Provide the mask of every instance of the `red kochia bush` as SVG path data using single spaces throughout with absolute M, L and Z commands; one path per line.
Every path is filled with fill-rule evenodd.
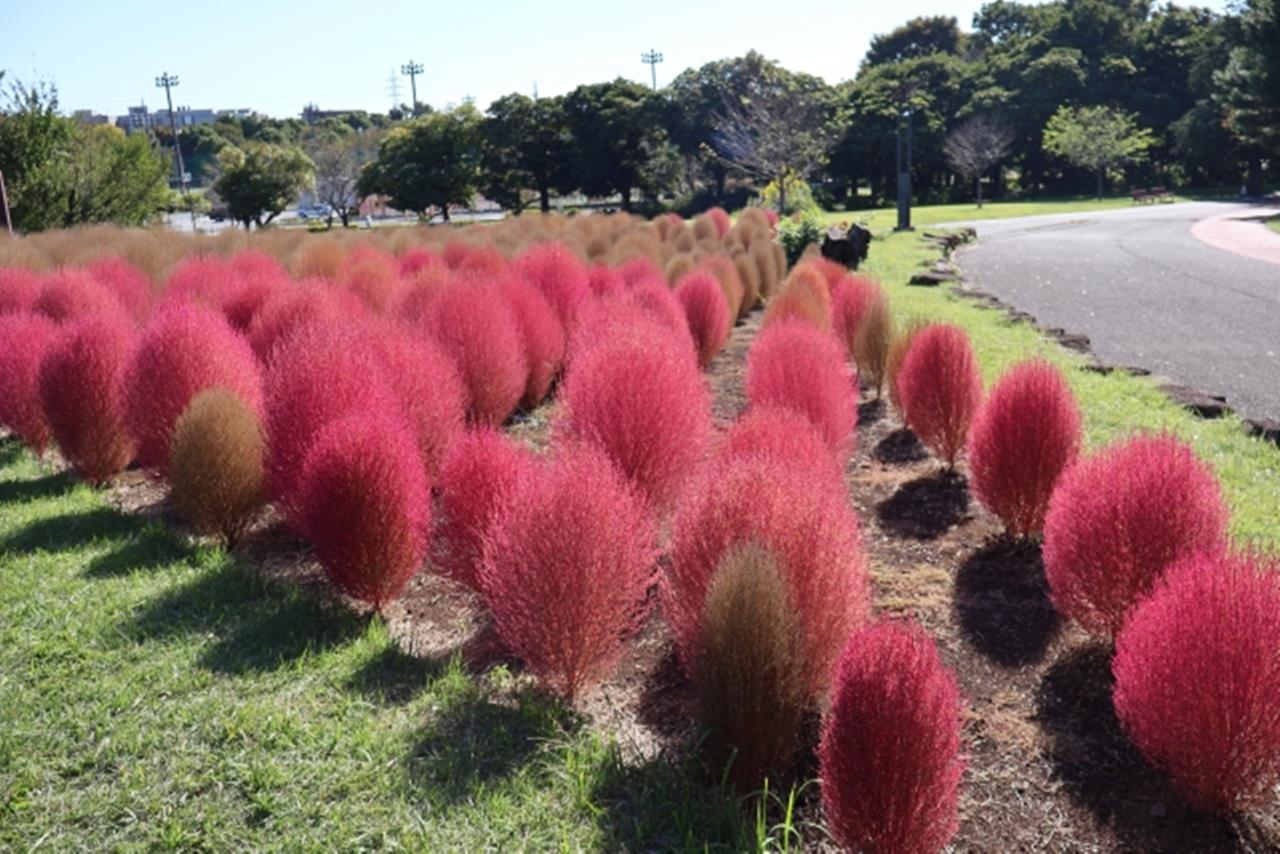
M 966 442 L 970 423 L 981 401 L 982 381 L 967 334 L 961 328 L 948 324 L 933 324 L 920 331 L 910 345 L 897 376 L 897 385 L 908 425 L 921 441 L 952 467 Z
M 40 293 L 41 277 L 33 271 L 20 267 L 0 267 L 0 314 L 23 313 L 31 311 Z
M 230 263 L 222 258 L 210 255 L 194 255 L 186 258 L 174 269 L 165 283 L 163 300 L 165 305 L 189 301 L 212 307 L 221 305 L 226 296 L 240 280 L 240 275 Z
M 829 684 L 831 668 L 847 636 L 869 613 L 870 589 L 858 522 L 842 485 L 807 469 L 768 459 L 750 458 L 708 465 L 684 494 L 673 522 L 671 565 L 662 591 L 665 610 L 684 666 L 689 669 L 699 636 L 708 586 L 717 566 L 730 549 L 752 540 L 775 555 L 799 617 L 805 645 L 804 683 L 809 696 L 821 696 Z
M 137 335 L 129 321 L 114 314 L 80 320 L 65 328 L 46 353 L 41 365 L 39 381 L 41 402 L 55 439 L 62 453 L 80 477 L 99 485 L 124 469 L 132 459 L 135 446 L 125 426 L 124 380 L 137 344 Z
M 374 334 L 386 367 L 387 375 L 418 444 L 425 469 L 431 478 L 436 475 L 447 449 L 462 433 L 467 405 L 467 394 L 454 362 L 444 350 L 430 338 L 393 328 L 375 329 Z
M 727 462 L 752 458 L 764 458 L 784 465 L 808 469 L 839 484 L 841 476 L 841 468 L 831 449 L 817 429 L 804 415 L 777 406 L 763 406 L 753 408 L 739 418 L 726 433 L 717 450 L 717 459 Z
M 40 293 L 34 304 L 34 310 L 59 323 L 102 314 L 125 314 L 125 308 L 110 290 L 85 270 L 73 268 L 61 268 L 48 276 L 42 284 Z
M 619 293 L 627 286 L 620 273 L 612 268 L 604 265 L 593 265 L 588 270 L 588 284 L 593 294 L 597 297 L 604 297 Z
M 684 307 L 664 279 L 660 277 L 655 278 L 641 279 L 630 286 L 625 298 L 627 302 L 642 309 L 663 325 L 672 331 L 685 347 L 691 348 L 695 346 Z
M 636 257 L 625 262 L 618 267 L 619 272 L 628 288 L 633 287 L 640 282 L 655 279 L 665 283 L 665 276 L 661 267 L 648 257 Z
M 723 239 L 732 227 L 733 224 L 730 215 L 722 207 L 712 207 L 705 212 L 705 214 L 711 222 L 715 225 L 718 237 Z
M 437 518 L 432 555 L 433 567 L 443 575 L 478 590 L 484 542 L 495 513 L 518 483 L 533 471 L 534 458 L 526 447 L 511 440 L 504 432 L 491 428 L 483 427 L 468 432 L 451 447 L 444 459 L 437 482 L 440 514 Z
M 961 751 L 962 703 L 954 678 L 941 664 L 934 641 L 920 628 L 909 623 L 881 622 L 854 634 L 843 651 L 836 672 L 832 704 L 823 724 L 819 752 L 822 798 L 828 826 L 836 840 L 847 850 L 930 854 L 941 850 L 957 831 L 959 787 L 965 764 Z
M 1064 473 L 1051 499 L 1045 523 L 1044 562 L 1052 600 L 1059 612 L 1094 634 L 1108 636 L 1118 631 L 1130 609 L 1147 593 L 1166 568 L 1179 559 L 1203 553 L 1218 554 L 1225 548 L 1227 513 L 1219 485 L 1209 467 L 1200 461 L 1189 447 L 1172 436 L 1139 436 L 1081 460 Z
M 723 292 L 715 276 L 705 271 L 696 271 L 681 278 L 674 291 L 684 308 L 688 325 L 698 351 L 699 362 L 704 368 L 724 347 L 732 325 L 729 307 Z
M 255 353 L 264 363 L 269 361 L 274 347 L 299 328 L 314 323 L 338 323 L 348 321 L 363 314 L 362 304 L 353 296 L 316 280 L 309 280 L 293 285 L 281 286 L 268 296 L 254 313 L 248 327 L 248 339 Z M 223 308 L 230 313 L 228 306 L 235 304 L 234 296 Z
M 125 379 L 126 420 L 131 434 L 137 443 L 137 461 L 144 466 L 162 469 L 167 459 L 173 426 L 195 395 L 208 388 L 221 388 L 235 394 L 258 414 L 262 412 L 262 391 L 258 365 L 247 342 L 230 327 L 220 313 L 192 304 L 178 304 L 166 308 L 155 316 L 144 331 Z
M 567 344 L 564 327 L 542 293 L 536 287 L 521 279 L 511 279 L 503 284 L 504 292 L 512 306 L 522 337 L 528 368 L 528 376 L 521 404 L 527 409 L 533 409 L 546 398 L 552 383 L 563 363 Z
M 427 548 L 431 517 L 429 485 L 418 459 L 417 446 L 407 425 L 396 414 L 361 412 L 333 421 L 320 431 L 306 459 L 300 482 L 300 502 L 303 525 L 328 576 L 340 590 L 379 609 L 401 593 L 409 579 L 421 568 Z
M 883 291 L 877 282 L 862 276 L 852 275 L 845 275 L 831 285 L 832 309 L 832 323 L 833 331 L 844 347 L 848 356 L 852 359 L 856 357 L 855 341 L 862 321 L 876 300 L 883 297 Z
M 1115 679 L 1114 699 L 1117 715 L 1139 749 L 1152 764 L 1166 771 L 1187 801 L 1196 808 L 1223 814 L 1269 801 L 1280 778 L 1280 625 L 1280 560 L 1252 555 L 1191 558 L 1170 568 L 1151 596 L 1137 606 L 1119 634 L 1113 668 Z
M 562 437 L 588 442 L 600 448 L 658 511 L 667 508 L 675 499 L 688 474 L 706 454 L 711 435 L 711 399 L 706 383 L 695 365 L 674 342 L 620 336 L 596 343 L 575 357 L 558 394 L 564 411 L 557 430 Z
M 39 375 L 42 359 L 57 334 L 56 324 L 42 314 L 0 314 L 0 423 L 8 427 L 24 442 L 39 454 L 44 452 L 49 440 L 49 427 L 39 395 Z
M 1028 536 L 1041 531 L 1053 489 L 1063 471 L 1074 461 L 1080 446 L 1081 416 L 1071 391 L 1060 371 L 1047 361 L 1031 361 L 1014 367 L 997 383 L 974 420 L 970 433 L 968 452 L 971 487 L 976 497 L 992 512 L 1001 518 L 1011 536 Z
M 517 258 L 513 265 L 516 274 L 530 282 L 540 289 L 568 332 L 572 331 L 579 307 L 592 295 L 586 265 L 566 246 L 557 242 L 547 242 L 535 246 Z
M 119 257 L 109 256 L 92 261 L 86 269 L 93 277 L 110 291 L 133 320 L 139 323 L 145 322 L 150 310 L 152 295 L 151 282 L 141 270 Z
M 536 476 L 522 479 L 493 521 L 485 546 L 481 580 L 500 638 L 550 690 L 571 700 L 581 691 L 606 675 L 621 654 L 621 640 L 641 625 L 648 591 L 653 580 L 656 554 L 654 529 L 642 503 L 603 454 L 584 446 L 562 447 Z
M 807 417 L 819 431 L 830 447 L 842 458 L 852 451 L 853 431 L 857 421 L 857 400 L 853 377 L 838 343 L 831 335 L 822 332 L 803 320 L 791 318 L 777 322 L 762 330 L 748 352 L 746 367 L 746 394 L 751 407 L 775 406 L 791 410 Z
M 469 419 L 475 423 L 501 425 L 514 410 L 527 390 L 529 373 L 524 341 L 512 304 L 497 286 L 474 281 L 460 281 L 443 290 L 428 306 L 424 326 L 454 359 L 469 394 Z

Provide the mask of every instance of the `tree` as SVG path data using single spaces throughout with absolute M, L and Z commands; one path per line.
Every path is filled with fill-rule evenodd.
M 891 32 L 873 37 L 864 60 L 864 66 L 892 63 L 925 56 L 935 53 L 958 54 L 964 39 L 955 17 L 947 16 L 916 17 Z
M 1132 115 L 1105 107 L 1070 108 L 1063 106 L 1049 119 L 1044 132 L 1044 145 L 1047 152 L 1064 158 L 1073 165 L 1096 173 L 1098 199 L 1102 196 L 1105 172 L 1109 169 L 1144 160 L 1155 138 L 1149 130 L 1138 126 Z
M 482 190 L 485 196 L 518 214 L 527 204 L 526 192 L 535 192 L 542 212 L 550 212 L 550 194 L 569 182 L 573 140 L 566 120 L 563 98 L 532 98 L 515 92 L 497 99 L 490 105 L 483 123 Z
M 952 131 L 944 144 L 944 153 L 952 169 L 967 180 L 975 182 L 977 207 L 982 208 L 982 176 L 991 168 L 1007 156 L 1014 142 L 1014 134 L 1012 128 L 1002 120 L 989 115 L 979 115 L 966 120 Z
M 1220 91 L 1219 100 L 1227 107 L 1227 123 L 1234 134 L 1247 144 L 1280 158 L 1280 0 L 1248 0 L 1239 19 L 1238 33 L 1226 67 L 1214 75 Z
M 363 168 L 376 158 L 380 134 L 372 129 L 360 133 L 349 131 L 324 134 L 310 141 L 307 146 L 308 153 L 315 166 L 315 187 L 317 199 L 330 207 L 331 213 L 327 219 L 331 228 L 334 214 L 341 220 L 343 228 L 349 227 L 351 217 L 358 208 L 361 197 L 358 186 Z
M 447 222 L 450 205 L 469 205 L 474 198 L 479 178 L 481 131 L 481 115 L 470 103 L 449 111 L 424 114 L 391 130 L 382 142 L 376 159 L 364 168 L 358 186 L 361 195 L 379 194 L 387 197 L 392 207 L 425 216 L 430 209 L 439 208 Z
M 619 78 L 611 82 L 578 86 L 564 98 L 564 107 L 568 126 L 573 136 L 573 172 L 579 189 L 588 196 L 601 197 L 620 194 L 623 210 L 631 211 L 633 192 L 638 189 L 654 193 L 664 188 L 652 186 L 646 179 L 653 176 L 648 170 L 650 159 L 661 154 L 668 138 L 660 121 L 658 106 L 649 88 L 633 81 Z
M 232 219 L 243 224 L 247 230 L 253 225 L 261 228 L 273 221 L 312 181 L 315 166 L 302 150 L 294 146 L 285 146 L 259 142 L 247 142 L 241 147 L 227 146 L 218 155 L 219 175 L 212 188 L 225 203 Z

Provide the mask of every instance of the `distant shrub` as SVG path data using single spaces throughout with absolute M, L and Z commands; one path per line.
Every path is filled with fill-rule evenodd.
M 65 327 L 49 347 L 42 360 L 39 373 L 40 399 L 54 438 L 61 452 L 79 476 L 94 484 L 102 484 L 124 469 L 133 458 L 135 446 L 126 428 L 124 390 L 125 375 L 133 359 L 138 337 L 130 322 L 120 316 L 106 315 L 83 319 Z
M 375 412 L 357 412 L 328 423 L 317 435 L 307 455 L 300 482 L 300 503 L 303 526 L 327 575 L 341 591 L 378 609 L 397 597 L 423 564 L 431 522 L 430 491 L 411 432 L 398 415 Z
M 853 355 L 858 372 L 875 391 L 878 399 L 881 394 L 887 378 L 894 331 L 888 296 L 882 292 L 868 306 L 859 321 L 853 338 Z
M 797 214 L 780 221 L 778 225 L 778 240 L 785 252 L 787 263 L 795 264 L 808 245 L 821 243 L 824 235 L 822 226 L 817 217 L 809 214 L 802 215 Z
M 35 272 L 23 267 L 0 267 L 0 315 L 15 313 L 24 313 L 32 311 L 36 300 L 40 295 L 41 277 Z
M 625 262 L 618 267 L 618 272 L 622 277 L 626 287 L 631 288 L 643 281 L 655 279 L 665 281 L 663 269 L 656 264 L 653 260 L 647 257 L 636 257 Z
M 749 254 L 743 252 L 733 256 L 732 261 L 743 287 L 743 299 L 739 317 L 744 316 L 759 305 L 761 295 L 760 274 L 757 266 Z
M 748 252 L 759 271 L 760 291 L 762 299 L 771 299 L 778 291 L 782 276 L 777 264 L 771 241 L 763 240 L 757 240 L 751 243 Z
M 897 382 L 907 424 L 920 440 L 952 468 L 967 439 L 970 424 L 982 398 L 982 380 L 967 334 L 958 327 L 946 324 L 933 324 L 918 333 L 904 357 Z
M 1023 537 L 1040 533 L 1055 485 L 1064 470 L 1074 461 L 1081 443 L 1081 416 L 1068 383 L 1057 368 L 1045 361 L 1031 361 L 1014 367 L 999 380 L 974 420 L 969 436 L 968 453 L 971 490 L 981 503 L 1002 520 L 1011 536 Z
M 853 431 L 857 421 L 857 397 L 850 372 L 836 340 L 802 320 L 789 319 L 762 330 L 749 350 L 746 365 L 746 395 L 751 407 L 776 406 L 792 410 L 809 418 L 831 448 L 842 458 L 852 451 Z
M 803 679 L 803 638 L 775 557 L 755 543 L 744 543 L 726 552 L 708 587 L 702 631 L 692 666 L 702 723 L 708 728 L 711 757 L 717 768 L 730 767 L 729 777 L 744 791 L 756 791 L 766 779 L 775 782 L 786 773 L 799 744 L 801 719 L 809 704 Z
M 845 275 L 831 286 L 832 312 L 832 330 L 843 345 L 848 356 L 857 360 L 856 337 L 863 320 L 867 317 L 874 302 L 883 297 L 883 289 L 874 281 L 863 276 Z
M 683 251 L 675 254 L 667 261 L 664 271 L 667 282 L 673 287 L 683 278 L 694 271 L 696 267 L 696 260 L 691 253 Z
M 43 314 L 0 314 L 0 424 L 6 426 L 38 454 L 43 454 L 50 438 L 50 428 L 41 402 L 39 377 L 42 359 L 57 335 L 57 325 Z
M 513 265 L 515 273 L 540 289 L 556 313 L 565 329 L 571 332 L 579 308 L 592 295 L 587 267 L 575 253 L 562 243 L 548 242 L 533 247 L 516 259 Z
M 829 288 L 820 270 L 808 263 L 802 263 L 794 269 L 783 284 L 780 292 L 770 300 L 766 307 L 765 322 L 766 326 L 792 318 L 799 318 L 808 322 L 821 331 L 829 333 L 832 329 L 832 309 Z
M 657 511 L 665 510 L 673 502 L 691 470 L 704 458 L 711 436 L 711 399 L 706 383 L 691 360 L 675 345 L 620 336 L 600 342 L 574 358 L 558 394 L 563 408 L 556 428 L 558 437 L 589 443 L 601 449 Z
M 282 290 L 290 286 L 284 281 L 267 278 L 245 278 L 227 291 L 221 304 L 221 310 L 228 321 L 237 332 L 247 336 L 259 312 Z
M 685 669 L 691 668 L 701 630 L 708 587 L 717 567 L 731 549 L 752 540 L 776 556 L 804 634 L 803 680 L 807 696 L 820 697 L 827 689 L 833 664 L 847 635 L 868 616 L 870 601 L 869 584 L 858 519 L 842 486 L 816 473 L 769 459 L 753 458 L 707 466 L 682 497 L 673 522 L 671 562 L 662 590 L 664 607 Z
M 167 460 L 174 424 L 197 393 L 210 388 L 222 388 L 237 395 L 256 412 L 262 412 L 262 391 L 258 365 L 248 344 L 227 323 L 220 313 L 192 304 L 178 304 L 160 311 L 150 322 L 144 331 L 125 379 L 126 418 L 130 431 L 137 443 L 137 460 L 141 465 L 163 471 Z
M 108 256 L 96 260 L 87 265 L 86 271 L 110 291 L 132 320 L 138 323 L 145 322 L 151 308 L 152 290 L 150 279 L 141 270 L 121 258 L 114 256 Z
M 706 217 L 714 224 L 717 238 L 723 238 L 727 235 L 733 224 L 730 216 L 727 211 L 720 207 L 712 207 L 705 212 Z
M 717 459 L 726 462 L 754 458 L 764 458 L 784 465 L 810 470 L 837 483 L 841 481 L 841 465 L 820 432 L 806 416 L 790 409 L 774 406 L 752 407 L 729 428 L 718 447 Z
M 431 478 L 437 473 L 448 447 L 462 435 L 468 402 L 467 393 L 454 361 L 435 341 L 426 336 L 391 327 L 384 330 L 375 330 L 376 342 L 383 359 L 387 376 L 418 444 L 425 469 Z
M 1218 483 L 1209 467 L 1197 458 L 1191 448 L 1171 436 L 1140 436 L 1110 447 L 1077 462 L 1062 475 L 1050 501 L 1044 528 L 1044 561 L 1051 597 L 1058 611 L 1096 635 L 1109 636 L 1118 632 L 1131 608 L 1148 593 L 1167 567 L 1178 560 L 1200 554 L 1218 554 L 1225 548 L 1227 512 Z
M 1188 558 L 1169 569 L 1152 594 L 1135 608 L 1119 634 L 1113 668 L 1115 676 L 1114 698 L 1117 715 L 1139 749 L 1153 765 L 1167 772 L 1182 795 L 1195 808 L 1224 814 L 1271 801 L 1280 776 L 1280 660 L 1280 565 L 1276 559 L 1249 555 Z
M 504 290 L 513 307 L 524 345 L 524 351 L 528 366 L 528 378 L 520 404 L 526 409 L 533 409 L 547 397 L 553 382 L 564 362 L 567 345 L 565 329 L 558 317 L 540 290 L 524 280 L 512 279 L 504 284 Z
M 432 564 L 440 574 L 478 590 L 484 542 L 495 514 L 519 482 L 533 471 L 534 458 L 525 446 L 516 443 L 501 431 L 486 426 L 466 432 L 447 452 L 437 482 L 439 509 L 432 549 Z
M 823 804 L 829 829 L 836 840 L 848 850 L 886 852 L 936 852 L 942 850 L 957 830 L 959 789 L 965 763 L 961 750 L 962 703 L 953 676 L 943 667 L 932 639 L 916 625 L 880 622 L 852 635 L 839 660 L 831 706 L 823 723 L 819 754 Z
M 724 295 L 715 277 L 706 272 L 691 272 L 679 280 L 675 292 L 684 308 L 688 325 L 698 351 L 699 364 L 704 368 L 723 348 L 731 328 L 732 316 Z
M 342 247 L 335 240 L 325 237 L 313 237 L 303 243 L 295 259 L 294 274 L 299 279 L 309 278 L 326 279 L 333 282 L 339 281 L 346 254 Z
M 444 290 L 429 304 L 424 326 L 452 357 L 457 365 L 469 395 L 468 417 L 473 423 L 500 425 L 512 414 L 528 388 L 529 370 L 524 341 L 514 307 L 497 286 L 474 281 L 461 281 Z
M 711 273 L 715 278 L 724 295 L 729 311 L 730 327 L 743 313 L 743 306 L 745 298 L 745 290 L 734 264 L 727 256 L 717 254 L 704 257 L 698 263 L 697 269 Z
M 493 522 L 486 541 L 481 580 L 498 634 L 503 641 L 552 692 L 571 700 L 610 672 L 621 653 L 623 638 L 638 629 L 646 613 L 646 594 L 653 580 L 656 554 L 654 529 L 639 499 L 604 456 L 591 448 L 564 446 L 537 476 L 522 479 Z
M 174 504 L 178 512 L 198 533 L 221 536 L 230 546 L 252 521 L 253 514 L 265 502 L 264 475 L 265 440 L 259 416 L 236 395 L 215 387 L 199 393 L 178 420 L 174 428 L 167 472 Z
M 85 270 L 72 268 L 60 268 L 46 277 L 33 306 L 34 310 L 60 324 L 88 317 L 106 314 L 127 315 L 125 308 L 110 289 Z

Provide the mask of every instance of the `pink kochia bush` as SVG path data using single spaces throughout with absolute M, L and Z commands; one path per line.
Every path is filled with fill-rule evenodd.
M 431 518 L 430 490 L 412 433 L 401 418 L 388 413 L 362 412 L 333 421 L 320 431 L 307 455 L 300 482 L 300 502 L 303 525 L 328 576 L 340 590 L 378 609 L 399 595 L 411 577 L 421 568 L 427 549 Z
M 804 416 L 791 410 L 774 406 L 754 407 L 739 418 L 725 434 L 717 449 L 717 459 L 725 462 L 755 458 L 772 460 L 783 465 L 806 469 L 839 484 L 841 476 L 840 465 L 816 427 Z
M 572 364 L 559 392 L 563 416 L 557 426 L 559 438 L 590 443 L 604 452 L 658 512 L 673 504 L 687 477 L 706 454 L 712 433 L 710 391 L 696 366 L 674 342 L 660 338 L 645 340 L 631 336 L 617 336 L 588 347 Z
M 934 641 L 915 624 L 885 621 L 852 634 L 842 654 L 836 672 L 831 707 L 823 723 L 819 752 L 822 799 L 828 825 L 837 842 L 850 851 L 932 854 L 941 850 L 958 829 L 958 796 L 965 763 L 961 750 L 962 703 L 954 678 L 941 664 Z
M 526 447 L 515 442 L 499 430 L 483 427 L 468 432 L 451 447 L 444 459 L 437 482 L 439 506 L 432 552 L 432 565 L 439 573 L 474 589 L 479 589 L 479 572 L 483 557 L 484 541 L 496 512 L 514 488 L 534 470 L 534 459 Z
M 563 363 L 567 344 L 564 327 L 546 299 L 536 287 L 521 279 L 512 279 L 504 283 L 504 292 L 512 306 L 521 335 L 528 367 L 528 378 L 520 405 L 531 410 L 545 399 L 555 378 Z
M 43 357 L 55 338 L 58 329 L 53 321 L 40 314 L 15 313 L 0 316 L 0 424 L 8 427 L 25 443 L 39 454 L 43 453 L 48 443 L 50 432 L 39 394 L 39 372 Z
M 34 309 L 55 321 L 61 323 L 86 317 L 107 314 L 126 314 L 125 308 L 112 291 L 87 271 L 75 268 L 62 268 L 48 275 L 34 304 Z
M 1225 547 L 1227 514 L 1219 485 L 1210 469 L 1187 446 L 1175 438 L 1161 435 L 1136 437 L 1081 460 L 1064 473 L 1052 497 L 1045 523 L 1043 555 L 1052 601 L 1059 612 L 1095 635 L 1110 636 L 1118 631 L 1131 608 L 1148 593 L 1167 567 L 1180 559 L 1201 554 L 1220 554 Z
M 513 265 L 514 272 L 539 289 L 546 298 L 567 332 L 572 332 L 579 309 L 592 295 L 587 267 L 577 255 L 565 245 L 557 242 L 549 242 L 536 245 L 517 258 Z
M 555 456 L 534 476 L 522 479 L 494 519 L 485 546 L 481 580 L 500 638 L 552 692 L 571 699 L 606 675 L 620 656 L 623 638 L 638 629 L 646 613 L 646 594 L 654 578 L 656 553 L 654 528 L 643 504 L 606 457 L 585 445 L 558 448 Z
M 479 424 L 500 425 L 512 414 L 528 388 L 529 370 L 524 341 L 512 304 L 496 285 L 471 280 L 458 282 L 443 290 L 428 306 L 423 326 L 453 358 L 458 367 L 469 396 L 468 420 Z
M 145 322 L 150 309 L 152 297 L 151 282 L 140 269 L 118 257 L 110 256 L 94 260 L 86 268 L 88 272 L 111 292 L 132 319 L 139 323 Z
M 684 308 L 689 329 L 693 337 L 698 353 L 699 364 L 704 367 L 723 349 L 732 325 L 729 306 L 716 278 L 710 272 L 698 271 L 686 275 L 677 284 L 675 292 Z
M 1272 800 L 1280 775 L 1280 581 L 1280 560 L 1248 555 L 1190 558 L 1171 567 L 1151 595 L 1135 608 L 1118 637 L 1113 669 L 1115 677 L 1114 699 L 1117 715 L 1139 749 L 1152 764 L 1165 771 L 1192 807 L 1224 814 Z
M 920 440 L 952 468 L 965 445 L 971 421 L 981 402 L 982 384 L 976 359 L 966 333 L 958 327 L 947 324 L 933 324 L 919 332 L 905 355 L 897 377 L 897 383 L 907 424 Z
M 787 318 L 773 323 L 759 333 L 748 354 L 746 366 L 746 394 L 751 407 L 775 406 L 791 410 L 808 418 L 836 454 L 843 458 L 852 451 L 853 431 L 857 421 L 857 400 L 854 380 L 838 342 L 830 335 L 799 319 Z
M 1012 536 L 1028 536 L 1041 532 L 1052 493 L 1063 471 L 1076 459 L 1081 439 L 1081 416 L 1067 381 L 1058 369 L 1046 361 L 1034 361 L 1016 366 L 998 381 L 973 422 L 967 447 L 971 487 L 978 500 L 1005 523 L 1006 528 Z
M 132 459 L 135 446 L 125 426 L 124 380 L 137 344 L 137 334 L 130 322 L 114 314 L 80 320 L 64 328 L 43 358 L 39 378 L 40 398 L 54 437 L 62 453 L 79 476 L 94 484 L 101 484 L 124 469 Z
M 262 413 L 262 390 L 258 364 L 247 342 L 233 330 L 218 312 L 192 304 L 176 304 L 161 310 L 151 321 L 143 333 L 125 379 L 126 418 L 131 433 L 137 443 L 137 460 L 142 466 L 163 469 L 167 459 L 172 430 L 177 420 L 197 393 L 212 388 L 221 388 L 236 395 L 255 412 Z
M 383 359 L 389 383 L 399 401 L 417 442 L 425 469 L 431 478 L 435 476 L 449 447 L 462 434 L 468 397 L 455 363 L 441 347 L 428 337 L 395 328 L 374 329 L 375 339 Z
M 38 274 L 24 267 L 0 267 L 0 315 L 14 313 L 25 313 L 31 311 L 40 293 L 41 279 Z
M 873 280 L 860 275 L 845 274 L 830 282 L 832 303 L 832 324 L 834 333 L 845 349 L 850 358 L 855 357 L 855 341 L 860 324 L 874 302 L 883 297 L 883 289 Z
M 662 589 L 665 612 L 674 634 L 682 663 L 687 670 L 696 659 L 705 601 L 710 582 L 724 555 L 738 545 L 753 541 L 774 555 L 798 615 L 804 642 L 804 685 L 809 696 L 818 697 L 826 692 L 834 663 L 847 636 L 868 616 L 870 604 L 869 584 L 858 519 L 841 484 L 819 473 L 772 459 L 752 458 L 717 462 L 706 466 L 684 495 L 673 521 L 671 564 Z

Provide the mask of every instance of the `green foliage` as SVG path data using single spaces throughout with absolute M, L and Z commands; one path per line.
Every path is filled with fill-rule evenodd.
M 812 243 L 821 244 L 824 234 L 822 220 L 813 210 L 802 213 L 797 213 L 790 217 L 780 221 L 778 227 L 778 239 L 786 253 L 789 265 L 794 265 L 798 260 L 805 249 Z
M 482 126 L 483 144 L 481 189 L 486 197 L 517 213 L 525 207 L 532 192 L 544 213 L 550 211 L 550 196 L 553 191 L 572 186 L 572 163 L 573 139 L 567 123 L 562 97 L 533 99 L 521 94 L 515 93 L 496 99 L 489 107 Z
M 252 224 L 260 228 L 270 223 L 289 204 L 296 200 L 300 192 L 311 184 L 315 166 L 304 152 L 297 147 L 249 141 L 242 147 L 227 146 L 218 155 L 219 176 L 212 188 L 224 202 L 232 219 L 245 225 L 247 230 Z
M 1109 169 L 1144 160 L 1155 139 L 1149 130 L 1139 127 L 1134 116 L 1104 107 L 1088 107 L 1076 108 L 1060 107 L 1045 126 L 1044 143 L 1046 151 L 1064 158 L 1077 167 L 1087 169 L 1097 175 L 1097 196 L 1101 198 L 1104 172 Z
M 652 158 L 665 156 L 663 150 L 669 143 L 660 119 L 660 105 L 648 87 L 619 77 L 611 82 L 578 86 L 564 98 L 565 117 L 573 139 L 572 161 L 577 187 L 587 196 L 600 197 L 620 194 L 623 210 L 631 210 L 634 191 L 640 190 L 652 196 L 669 188 L 661 184 L 665 173 L 651 168 Z
M 1228 124 L 1234 133 L 1247 143 L 1280 157 L 1280 0 L 1248 0 L 1239 21 L 1239 28 L 1225 68 L 1215 74 L 1221 100 L 1227 109 Z
M 384 195 L 392 207 L 425 215 L 430 209 L 439 208 L 447 221 L 450 205 L 470 205 L 476 192 L 480 176 L 481 116 L 473 106 L 466 104 L 448 112 L 432 112 L 406 122 L 392 129 L 381 144 L 377 158 L 363 170 L 358 188 L 361 195 Z
M 952 16 L 916 17 L 888 34 L 874 36 L 863 62 L 867 65 L 878 65 L 903 61 L 937 53 L 959 54 L 964 37 L 959 29 L 957 19 Z

